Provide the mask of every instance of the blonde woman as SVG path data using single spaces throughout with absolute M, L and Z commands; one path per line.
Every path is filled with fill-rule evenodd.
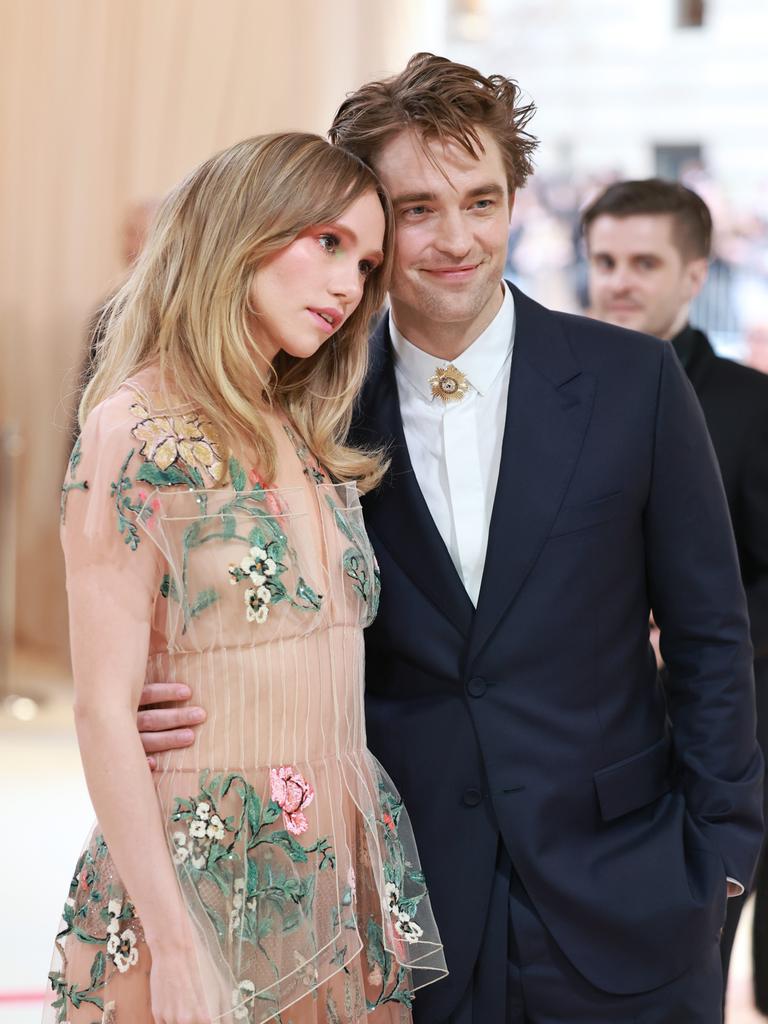
M 77 864 L 56 942 L 45 1021 L 73 1024 L 207 1024 L 212 1021 L 307 1024 L 409 1021 L 412 991 L 446 972 L 407 817 L 394 787 L 364 745 L 362 628 L 377 611 L 377 569 L 363 526 L 357 493 L 381 480 L 382 453 L 353 450 L 343 442 L 366 367 L 368 321 L 383 300 L 389 271 L 391 222 L 388 203 L 371 171 L 354 157 L 312 135 L 284 134 L 249 139 L 201 164 L 165 201 L 143 255 L 108 310 L 98 367 L 81 403 L 81 427 L 62 494 L 62 536 L 66 558 L 78 739 L 98 822 Z M 208 716 L 195 747 L 164 754 L 158 772 L 150 773 L 136 729 L 135 711 L 144 681 L 175 679 L 189 683 Z

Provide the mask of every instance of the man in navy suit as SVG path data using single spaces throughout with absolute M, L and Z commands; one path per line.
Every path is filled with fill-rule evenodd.
M 357 441 L 390 446 L 392 468 L 382 487 L 365 498 L 366 520 L 381 568 L 382 597 L 378 619 L 366 633 L 368 743 L 397 782 L 411 816 L 450 971 L 448 978 L 418 993 L 413 1018 L 420 1024 L 611 1024 L 626 1021 L 712 1024 L 722 1018 L 718 943 L 729 889 L 748 884 L 760 846 L 762 761 L 756 746 L 750 640 L 745 603 L 725 498 L 699 407 L 671 348 L 654 338 L 546 310 L 501 280 L 514 190 L 527 179 L 534 141 L 525 129 L 533 108 L 522 105 L 514 82 L 421 53 L 395 79 L 369 84 L 347 98 L 334 120 L 330 138 L 372 164 L 392 195 L 398 224 L 390 311 L 373 334 L 371 369 L 353 430 Z M 151 732 L 191 723 L 189 709 L 141 713 L 147 751 L 190 742 L 191 733 Z M 668 685 L 660 688 L 647 628 L 651 606 L 663 631 Z M 171 685 L 146 697 L 178 696 Z

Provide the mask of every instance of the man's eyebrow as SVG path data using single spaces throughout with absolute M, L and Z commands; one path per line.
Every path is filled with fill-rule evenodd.
M 395 207 L 411 204 L 415 205 L 426 202 L 434 202 L 437 198 L 434 192 L 421 192 L 403 193 L 394 197 L 392 201 Z M 501 197 L 505 194 L 503 187 L 495 182 L 490 182 L 472 188 L 465 193 L 465 198 L 475 198 L 479 196 L 490 196 Z
M 479 196 L 493 196 L 500 197 L 504 195 L 504 190 L 501 185 L 495 182 L 491 182 L 471 189 L 466 193 L 467 197 L 473 198 Z
M 392 201 L 394 206 L 400 206 L 406 204 L 416 204 L 435 200 L 436 196 L 434 192 L 414 192 L 412 193 L 403 193 L 393 198 Z

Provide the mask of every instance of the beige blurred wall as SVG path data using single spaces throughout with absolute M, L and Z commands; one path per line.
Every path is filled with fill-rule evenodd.
M 364 80 L 398 69 L 411 53 L 416 0 L 282 0 L 0 0 L 0 390 L 0 425 L 17 424 L 23 448 L 16 460 L 17 489 L 11 497 L 7 467 L 0 482 L 0 516 L 16 515 L 16 634 L 19 644 L 66 653 L 66 617 L 58 529 L 59 488 L 67 453 L 75 374 L 83 356 L 85 326 L 90 312 L 120 277 L 119 226 L 128 204 L 161 194 L 201 159 L 244 136 L 275 129 L 325 130 L 341 97 Z M 10 580 L 7 549 L 4 581 Z

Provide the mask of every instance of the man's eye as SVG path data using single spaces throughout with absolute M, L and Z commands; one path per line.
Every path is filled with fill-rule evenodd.
M 494 205 L 494 201 L 490 199 L 481 199 L 474 204 L 475 208 L 482 209 L 488 209 Z
M 318 241 L 322 248 L 329 253 L 334 253 L 340 244 L 340 239 L 336 235 L 329 233 L 324 233 L 319 236 Z
M 406 209 L 402 212 L 407 215 L 420 216 L 427 212 L 427 207 L 422 205 L 414 206 Z

